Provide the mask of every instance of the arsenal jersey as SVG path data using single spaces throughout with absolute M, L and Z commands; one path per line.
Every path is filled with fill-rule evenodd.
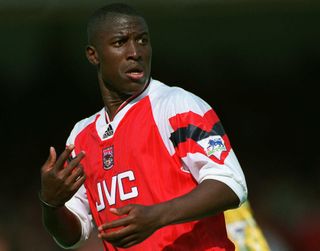
M 67 144 L 75 144 L 73 155 L 77 155 L 81 151 L 85 151 L 87 156 L 81 161 L 87 177 L 85 183 L 66 205 L 80 220 L 82 227 L 82 238 L 73 247 L 81 245 L 84 240 L 88 238 L 93 226 L 112 221 L 119 217 L 108 212 L 111 207 L 120 207 L 130 204 L 152 205 L 173 199 L 189 192 L 204 180 L 209 179 L 219 180 L 229 186 L 238 196 L 241 203 L 246 199 L 247 191 L 244 175 L 218 117 L 211 107 L 203 100 L 191 93 L 178 87 L 170 87 L 156 80 L 151 80 L 141 94 L 123 103 L 112 120 L 108 116 L 104 108 L 92 116 L 82 120 L 76 124 L 67 140 Z M 221 250 L 234 250 L 234 246 L 227 236 L 225 225 L 224 215 L 222 213 L 196 221 L 166 226 L 156 231 L 148 238 L 142 242 L 125 250 L 140 251 L 177 250 L 185 251 Z M 124 250 L 120 248 L 116 248 L 107 242 L 103 242 L 105 250 Z

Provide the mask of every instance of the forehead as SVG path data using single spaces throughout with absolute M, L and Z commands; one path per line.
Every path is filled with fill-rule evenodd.
M 119 14 L 115 14 L 111 13 L 106 17 L 105 18 L 101 24 L 101 31 L 105 32 L 107 35 L 111 36 L 119 34 L 137 33 L 141 33 L 148 32 L 148 28 L 146 23 L 144 19 L 142 17 Z

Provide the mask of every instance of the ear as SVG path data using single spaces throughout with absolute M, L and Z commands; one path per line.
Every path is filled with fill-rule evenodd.
M 86 56 L 90 63 L 94 65 L 98 65 L 99 63 L 99 59 L 98 54 L 94 46 L 88 45 L 86 48 Z

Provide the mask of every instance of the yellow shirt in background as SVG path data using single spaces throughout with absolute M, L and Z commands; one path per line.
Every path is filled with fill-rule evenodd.
M 225 211 L 225 217 L 227 228 L 229 238 L 233 241 L 236 247 L 235 251 L 271 251 L 264 236 L 261 230 L 254 219 L 250 205 L 247 201 L 242 206 L 236 209 L 229 210 Z

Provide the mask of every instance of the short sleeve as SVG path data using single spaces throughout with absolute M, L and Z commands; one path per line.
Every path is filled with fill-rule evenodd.
M 198 183 L 208 179 L 213 179 L 224 183 L 230 187 L 238 196 L 241 204 L 247 199 L 247 188 L 244 174 L 235 153 L 232 148 L 228 137 L 224 130 L 221 122 L 215 111 L 207 103 L 197 96 L 187 92 L 183 92 L 179 97 L 175 98 L 173 104 L 174 111 L 171 110 L 169 118 L 169 125 L 171 128 L 170 140 L 174 147 L 175 155 L 182 160 L 183 168 L 191 173 Z

